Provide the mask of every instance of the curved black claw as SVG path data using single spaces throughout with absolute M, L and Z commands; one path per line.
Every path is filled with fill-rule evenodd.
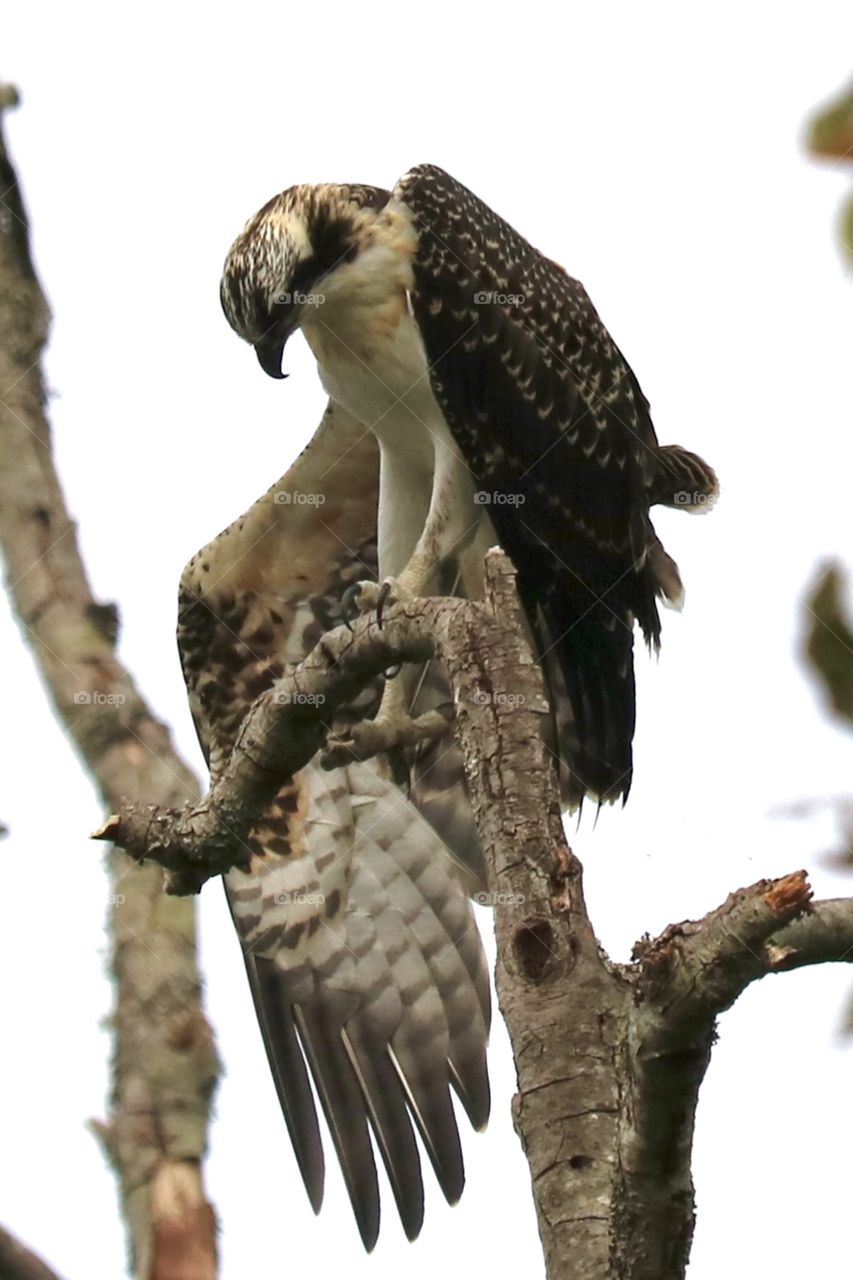
M 360 616 L 361 610 L 358 603 L 361 587 L 361 583 L 355 583 L 347 588 L 341 596 L 341 610 L 343 620 L 349 631 L 353 631 L 352 622 Z
M 381 630 L 383 623 L 383 612 L 384 606 L 387 601 L 392 589 L 392 583 L 386 580 L 380 585 L 376 603 L 376 613 L 378 626 Z

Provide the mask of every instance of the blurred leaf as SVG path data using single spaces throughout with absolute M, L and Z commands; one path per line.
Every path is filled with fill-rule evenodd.
M 842 161 L 853 164 L 853 87 L 851 87 L 812 117 L 807 128 L 806 146 L 811 155 L 836 161 Z M 843 206 L 840 219 L 839 232 L 842 248 L 849 265 L 853 263 L 853 199 L 849 199 Z
M 853 199 L 849 199 L 843 207 L 839 223 L 839 236 L 844 253 L 849 263 L 853 263 Z
M 815 673 L 823 687 L 833 713 L 848 724 L 853 726 L 853 630 L 842 600 L 845 583 L 845 577 L 839 565 L 831 563 L 822 567 L 806 599 L 808 628 L 804 648 L 805 659 Z
M 814 116 L 808 125 L 807 145 L 810 152 L 816 156 L 850 161 L 853 153 L 853 86 Z
M 841 1035 L 849 1038 L 853 1033 L 853 1000 L 849 1000 L 841 1027 Z

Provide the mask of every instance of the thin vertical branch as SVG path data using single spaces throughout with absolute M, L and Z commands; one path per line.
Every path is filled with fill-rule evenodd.
M 123 797 L 159 797 L 163 804 L 179 804 L 198 795 L 196 780 L 174 749 L 167 728 L 155 719 L 116 655 L 117 611 L 95 600 L 81 560 L 74 525 L 66 507 L 53 459 L 41 359 L 49 328 L 49 309 L 32 264 L 27 220 L 16 175 L 0 131 L 0 441 L 0 540 L 7 565 L 10 598 L 58 716 L 110 809 Z M 212 1097 L 219 1071 L 212 1034 L 203 1012 L 197 960 L 193 901 L 164 896 L 160 868 L 140 867 L 116 851 L 107 860 L 111 879 L 110 962 L 115 981 L 113 1090 L 108 1122 L 95 1127 L 118 1175 L 135 1274 L 142 1280 L 214 1280 L 217 1270 L 214 1213 L 205 1196 L 202 1173 Z M 0 94 L 0 110 L 16 102 L 13 90 Z
M 4 1228 L 0 1226 L 0 1277 L 4 1280 L 59 1280 L 58 1275 L 36 1255 L 17 1240 Z

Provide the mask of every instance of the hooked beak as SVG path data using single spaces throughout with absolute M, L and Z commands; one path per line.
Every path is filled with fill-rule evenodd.
M 298 325 L 299 315 L 290 315 L 279 320 L 254 346 L 260 366 L 268 376 L 281 380 L 288 376 L 281 368 L 285 345 L 290 335 Z
M 256 354 L 261 367 L 268 376 L 277 379 L 285 379 L 288 375 L 281 370 L 285 341 L 266 338 L 255 344 Z

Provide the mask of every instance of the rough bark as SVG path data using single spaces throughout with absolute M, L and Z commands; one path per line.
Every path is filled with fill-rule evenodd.
M 49 310 L 30 258 L 28 225 L 15 173 L 0 135 L 0 390 L 0 534 L 12 602 L 56 712 L 110 809 L 123 797 L 155 798 L 165 805 L 177 805 L 197 795 L 197 782 L 173 748 L 167 728 L 155 719 L 116 656 L 117 611 L 93 598 L 53 462 L 40 359 L 49 331 Z M 156 866 L 139 867 L 117 851 L 107 858 L 111 880 L 110 963 L 115 981 L 113 1091 L 109 1120 L 95 1127 L 118 1174 L 135 1274 L 143 1280 L 212 1280 L 216 1273 L 215 1220 L 204 1194 L 201 1166 L 218 1066 L 212 1035 L 203 1012 L 196 953 L 193 903 L 162 895 L 162 874 Z M 8 90 L 0 98 L 0 108 L 15 102 Z

